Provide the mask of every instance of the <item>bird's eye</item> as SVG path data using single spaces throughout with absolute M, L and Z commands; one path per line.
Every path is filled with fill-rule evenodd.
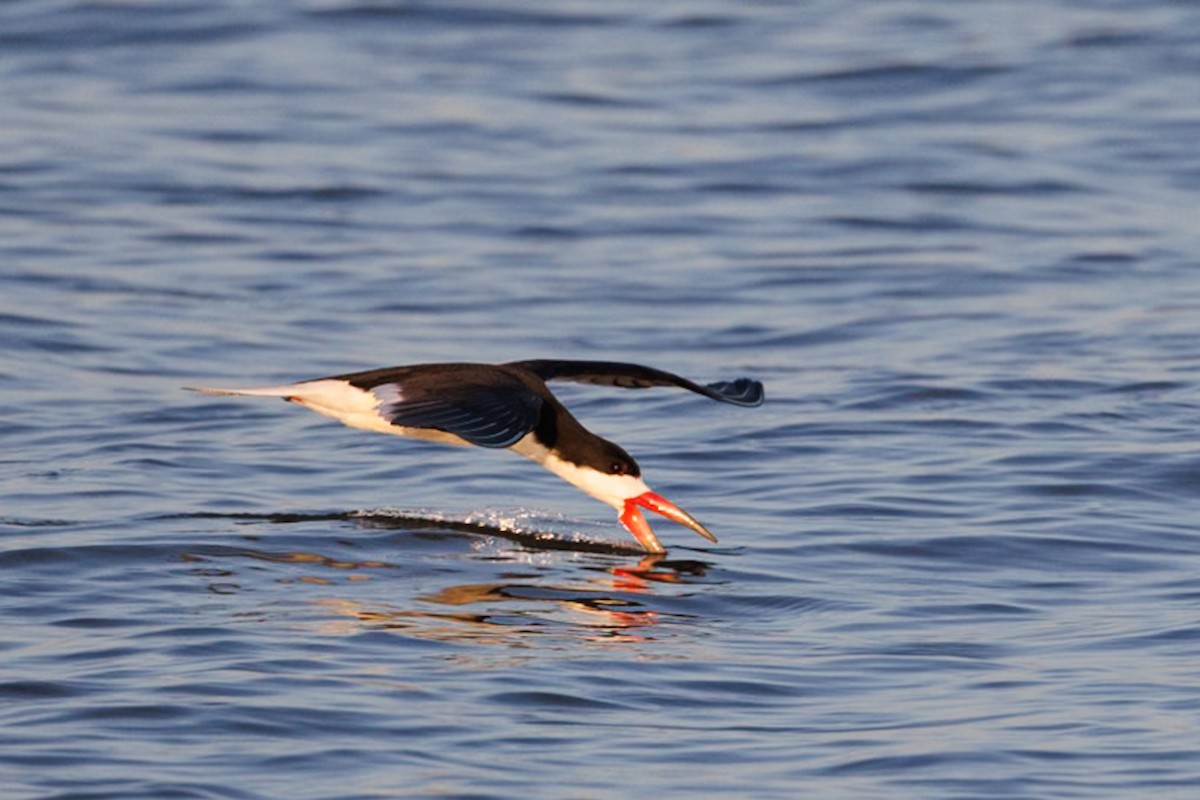
M 625 467 L 621 462 L 617 461 L 612 461 L 609 467 L 609 473 L 613 475 L 619 475 L 625 473 Z

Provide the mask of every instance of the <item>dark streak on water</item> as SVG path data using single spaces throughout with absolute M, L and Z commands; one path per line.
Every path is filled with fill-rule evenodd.
M 1199 226 L 1200 7 L 1182 2 L 662 3 L 22 2 L 0 6 L 0 795 L 10 798 L 522 798 L 1193 798 L 1200 783 L 1200 465 Z M 563 387 L 563 397 L 587 424 L 637 455 L 651 484 L 711 526 L 719 546 L 660 522 L 667 558 L 638 556 L 608 510 L 510 454 L 463 451 L 351 432 L 285 404 L 193 397 L 179 386 L 295 379 L 405 362 L 560 357 L 643 360 L 705 381 L 751 374 L 768 382 L 769 404 L 745 411 L 678 394 Z
M 623 542 L 607 541 L 585 537 L 569 537 L 555 531 L 526 527 L 520 527 L 507 523 L 393 512 L 369 511 L 302 513 L 271 513 L 267 514 L 202 512 L 180 516 L 193 519 L 216 519 L 285 524 L 340 521 L 353 523 L 370 528 L 386 528 L 409 531 L 451 531 L 471 536 L 508 539 L 530 549 L 558 550 L 626 555 L 642 555 L 643 551 L 636 541 Z

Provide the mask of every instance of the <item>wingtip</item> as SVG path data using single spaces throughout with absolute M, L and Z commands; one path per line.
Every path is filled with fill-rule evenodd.
M 732 381 L 719 381 L 706 386 L 720 400 L 733 404 L 748 407 L 754 407 L 762 405 L 765 400 L 765 390 L 762 382 L 748 378 L 739 378 Z

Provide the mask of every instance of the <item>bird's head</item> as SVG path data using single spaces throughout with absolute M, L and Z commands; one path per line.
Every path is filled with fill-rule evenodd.
M 610 442 L 599 440 L 603 444 L 582 463 L 553 458 L 544 463 L 546 467 L 591 496 L 616 508 L 621 522 L 649 553 L 664 553 L 665 549 L 656 536 L 643 515 L 642 508 L 651 511 L 689 528 L 698 534 L 715 543 L 717 538 L 693 517 L 649 488 L 641 477 L 641 471 L 635 460 L 620 447 Z

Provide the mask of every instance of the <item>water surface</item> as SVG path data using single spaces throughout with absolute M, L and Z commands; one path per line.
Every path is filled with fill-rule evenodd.
M 797 798 L 1191 798 L 1200 784 L 1200 539 L 1198 230 L 1200 17 L 1193 4 L 1048 2 L 415 4 L 338 2 L 64 3 L 9 2 L 0 13 L 0 615 L 0 779 L 6 798 L 615 798 L 628 796 Z M 648 363 L 705 381 L 749 375 L 767 383 L 767 405 L 742 410 L 678 392 L 563 386 L 561 396 L 587 425 L 637 456 L 649 484 L 706 523 L 719 545 L 660 521 L 666 559 L 639 556 L 608 509 L 512 454 L 461 450 L 355 432 L 284 403 L 193 396 L 182 385 L 272 383 L 407 362 L 587 357 Z

